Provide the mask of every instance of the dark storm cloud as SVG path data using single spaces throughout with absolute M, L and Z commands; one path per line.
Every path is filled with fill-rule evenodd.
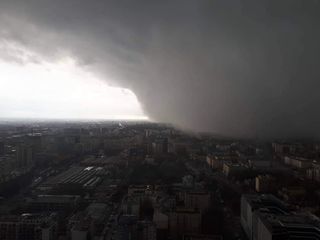
M 147 113 L 156 120 L 170 122 L 186 128 L 229 135 L 244 136 L 320 136 L 320 130 L 318 105 L 320 101 L 319 86 L 320 64 L 320 5 L 318 1 L 294 0 L 257 1 L 171 0 L 154 1 L 150 0 L 125 1 L 49 0 L 1 0 L 0 4 L 1 30 L 1 38 L 18 43 L 48 59 L 69 55 L 77 59 L 79 64 L 94 71 L 107 79 L 113 79 L 115 84 L 132 89 L 142 103 Z

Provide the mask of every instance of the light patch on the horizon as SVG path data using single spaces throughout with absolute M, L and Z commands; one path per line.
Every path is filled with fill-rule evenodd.
M 107 85 L 107 83 L 98 79 L 90 73 L 77 66 L 73 60 L 69 58 L 65 58 L 56 63 L 40 62 L 29 62 L 19 63 L 0 59 L 0 118 L 26 118 L 73 119 L 139 119 L 144 120 L 148 119 L 144 114 L 138 101 L 133 92 L 127 89 L 112 87 Z

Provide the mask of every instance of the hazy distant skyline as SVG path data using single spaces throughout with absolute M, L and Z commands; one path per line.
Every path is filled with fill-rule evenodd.
M 46 62 L 54 65 L 66 59 L 74 59 L 75 67 L 112 86 L 131 90 L 138 100 L 128 100 L 121 94 L 123 104 L 113 103 L 107 113 L 122 109 L 121 113 L 125 115 L 146 115 L 157 121 L 171 123 L 184 128 L 199 131 L 208 131 L 224 135 L 260 137 L 279 136 L 320 136 L 320 114 L 317 109 L 320 101 L 318 90 L 320 83 L 320 27 L 320 4 L 318 0 L 249 0 L 237 1 L 215 0 L 123 0 L 96 1 L 78 0 L 32 0 L 28 1 L 16 0 L 0 0 L 0 58 L 7 64 L 18 64 L 25 65 Z M 12 51 L 5 48 L 6 43 L 23 49 L 32 54 L 23 54 L 18 50 Z M 1 103 L 0 112 L 12 109 L 12 100 Z M 69 93 L 81 85 L 81 81 L 70 83 Z M 101 100 L 95 99 L 92 104 L 101 106 Z M 63 88 L 65 83 L 57 82 L 57 87 Z M 133 107 L 127 102 L 135 102 Z

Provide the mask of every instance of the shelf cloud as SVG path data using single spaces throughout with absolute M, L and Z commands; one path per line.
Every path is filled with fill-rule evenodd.
M 51 61 L 66 57 L 71 57 L 76 60 L 78 66 L 92 72 L 110 84 L 131 89 L 137 96 L 148 116 L 155 120 L 168 122 L 187 129 L 210 132 L 229 136 L 246 137 L 316 137 L 320 135 L 319 91 L 320 83 L 320 14 L 320 1 L 290 0 L 253 1 L 171 0 L 154 1 L 150 0 L 110 0 L 106 1 L 68 0 L 31 0 L 27 1 L 9 0 L 0 0 L 0 42 L 2 46 L 15 44 L 37 54 L 22 57 L 16 52 L 0 48 L 0 57 L 7 62 L 13 61 L 22 64 L 44 60 Z

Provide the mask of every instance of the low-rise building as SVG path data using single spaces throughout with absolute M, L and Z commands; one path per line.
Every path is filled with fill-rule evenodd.
M 186 234 L 185 236 L 184 234 L 183 240 L 223 240 L 223 237 L 220 235 L 212 235 L 196 234 Z
M 313 163 L 311 167 L 306 170 L 306 177 L 311 180 L 315 181 L 320 182 L 320 163 Z
M 27 199 L 27 203 L 32 210 L 41 211 L 71 211 L 77 208 L 80 202 L 81 198 L 79 195 L 39 195 L 35 197 L 30 199 Z
M 223 164 L 226 163 L 237 161 L 238 157 L 236 154 L 232 154 L 228 153 L 227 154 L 223 153 L 216 154 L 211 154 L 207 155 L 206 160 L 209 167 L 213 169 L 219 169 L 221 170 L 223 168 Z
M 186 193 L 185 191 L 185 196 L 184 201 L 186 209 L 187 208 L 192 208 L 201 210 L 199 211 L 204 211 L 208 209 L 210 207 L 211 201 L 211 194 L 207 191 L 187 191 Z
M 248 160 L 248 167 L 259 170 L 269 169 L 271 166 L 271 161 L 267 160 L 257 159 L 253 160 Z
M 146 194 L 151 194 L 153 191 L 153 187 L 150 185 L 130 185 L 128 188 L 128 195 L 129 197 L 134 196 L 144 196 Z
M 150 221 L 139 221 L 137 225 L 138 237 L 139 240 L 156 240 L 157 238 L 157 231 L 155 223 Z
M 71 234 L 71 238 L 76 240 L 79 239 L 88 239 L 86 238 L 94 239 L 94 237 L 99 237 L 103 235 L 103 231 L 107 223 L 111 212 L 111 208 L 108 208 L 107 204 L 101 203 L 92 203 L 87 207 L 85 211 L 81 212 L 77 212 L 77 213 L 70 217 L 68 226 Z
M 299 169 L 303 169 L 310 168 L 312 165 L 312 160 L 304 158 L 291 156 L 285 156 L 284 159 L 284 163 L 292 167 Z
M 170 236 L 174 239 L 182 239 L 184 234 L 189 234 L 187 233 L 194 234 L 199 233 L 201 232 L 201 228 L 202 222 L 200 210 L 183 208 L 181 209 L 177 209 L 169 215 L 169 224 Z
M 246 169 L 243 165 L 236 163 L 224 163 L 223 166 L 223 171 L 224 175 L 228 177 L 234 175 L 235 175 Z
M 288 202 L 294 203 L 299 202 L 305 198 L 306 192 L 305 188 L 301 186 L 291 186 L 289 187 L 285 187 L 281 189 L 278 191 L 278 195 L 282 197 L 285 201 L 290 201 Z
M 0 216 L 0 240 L 20 240 L 24 239 L 41 240 L 53 240 L 57 239 L 57 223 L 55 214 L 23 214 L 19 216 Z

